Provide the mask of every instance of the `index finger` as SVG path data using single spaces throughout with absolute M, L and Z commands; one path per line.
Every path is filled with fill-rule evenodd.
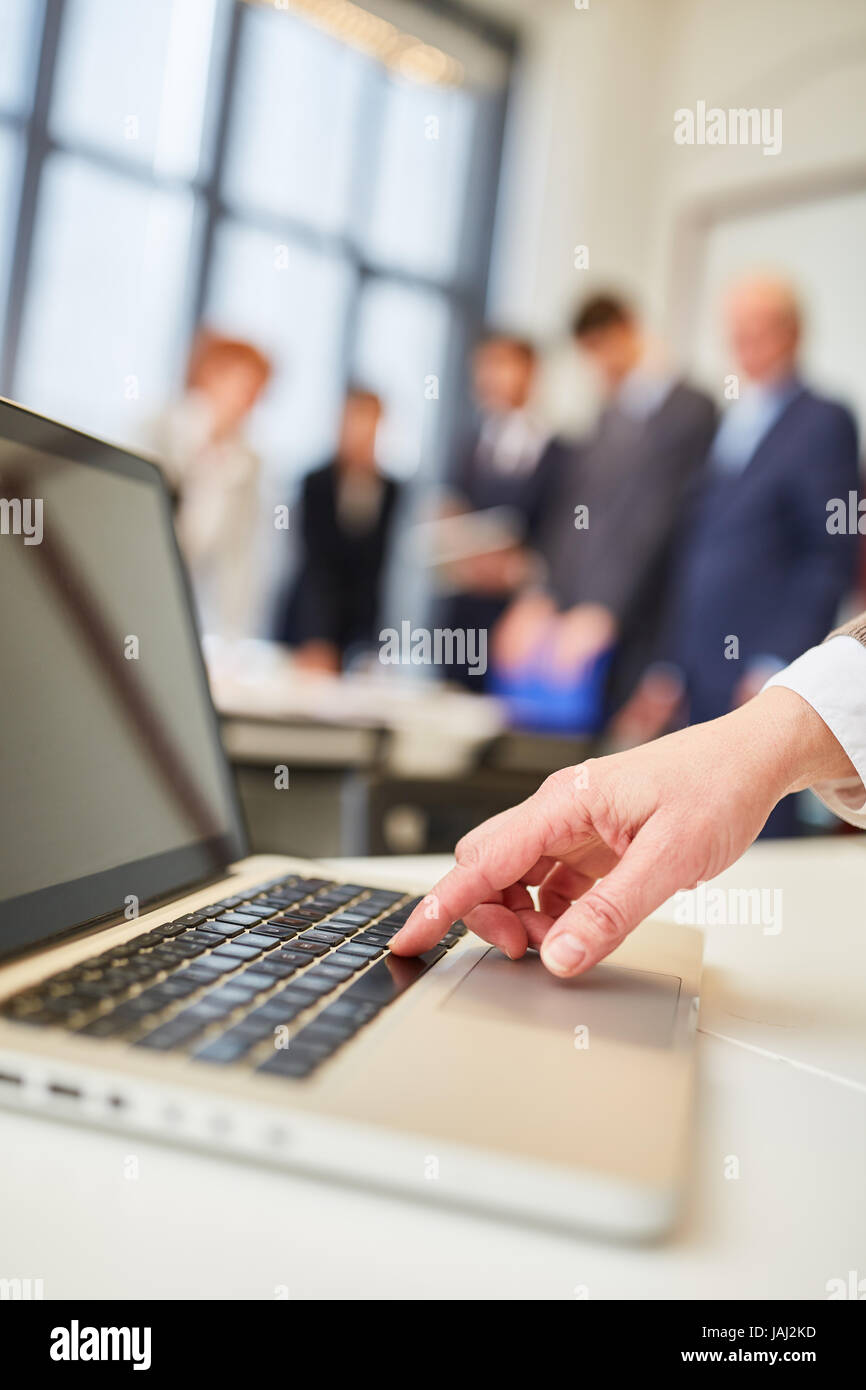
M 492 889 L 483 871 L 478 867 L 458 864 L 443 877 L 416 907 L 403 927 L 391 940 L 390 949 L 398 954 L 413 955 L 422 952 L 438 942 L 447 929 L 473 908 L 495 896 L 497 891 Z
M 450 926 L 472 909 L 484 903 L 497 901 L 502 890 L 519 881 L 548 851 L 560 848 L 550 805 L 551 787 L 542 788 L 525 802 L 471 832 L 457 847 L 457 865 L 446 874 L 417 906 L 402 929 L 391 941 L 391 949 L 398 954 L 418 954 L 435 944 Z

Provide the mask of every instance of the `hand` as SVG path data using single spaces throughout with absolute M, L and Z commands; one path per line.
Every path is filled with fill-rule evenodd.
M 562 672 L 577 672 L 612 645 L 617 636 L 618 626 L 613 614 L 603 605 L 591 603 L 583 603 L 562 614 L 556 625 L 552 655 L 552 663 L 555 670 Z
M 500 620 L 492 634 L 492 653 L 494 664 L 504 670 L 514 670 L 524 666 L 546 641 L 555 617 L 555 607 L 550 597 L 539 593 L 517 599 L 508 609 Z
M 531 569 L 532 560 L 528 552 L 520 546 L 512 546 L 498 550 L 474 555 L 452 563 L 448 568 L 448 575 L 454 587 L 461 591 L 486 595 L 501 595 L 511 593 L 526 581 Z
M 337 646 L 324 640 L 310 640 L 296 648 L 294 654 L 294 662 L 298 669 L 315 673 L 330 674 L 338 674 L 340 669 L 340 656 Z
M 653 743 L 557 772 L 528 800 L 480 825 L 457 845 L 457 864 L 419 905 L 390 945 L 400 955 L 414 955 L 430 947 L 459 919 L 513 959 L 522 956 L 529 946 L 540 948 L 543 962 L 558 976 L 578 975 L 609 954 L 638 924 L 675 892 L 712 878 L 740 856 L 758 834 L 775 804 L 787 793 L 819 782 L 857 776 L 846 754 L 816 712 L 793 691 L 774 687 L 725 717 L 678 732 Z M 527 889 L 539 887 L 537 908 Z

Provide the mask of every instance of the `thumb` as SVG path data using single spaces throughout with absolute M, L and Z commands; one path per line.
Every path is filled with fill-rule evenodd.
M 583 973 L 614 950 L 639 923 L 656 909 L 680 886 L 684 878 L 673 861 L 671 838 L 643 831 L 637 835 L 616 866 L 565 912 L 547 934 L 541 946 L 541 958 L 551 972 L 563 978 Z

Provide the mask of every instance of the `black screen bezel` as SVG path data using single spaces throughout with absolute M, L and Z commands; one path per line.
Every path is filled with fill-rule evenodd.
M 54 884 L 11 899 L 0 900 L 0 958 L 52 943 L 58 937 L 93 926 L 98 920 L 122 915 L 125 896 L 133 893 L 142 907 L 223 874 L 228 866 L 248 853 L 247 833 L 234 781 L 222 745 L 195 621 L 192 593 L 175 535 L 170 497 L 161 471 L 155 463 L 122 448 L 36 414 L 19 405 L 0 399 L 0 438 L 49 455 L 146 483 L 156 490 L 185 609 L 185 617 L 208 728 L 218 766 L 226 816 L 226 830 L 219 835 L 66 882 Z M 14 807 L 5 807 L 5 814 L 14 814 Z

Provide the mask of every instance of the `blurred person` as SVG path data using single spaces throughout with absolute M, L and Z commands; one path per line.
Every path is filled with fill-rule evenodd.
M 376 645 L 383 576 L 399 494 L 398 485 L 379 470 L 375 443 L 384 408 L 376 393 L 352 385 L 346 394 L 335 458 L 304 478 L 301 500 L 301 553 L 298 573 L 293 581 L 275 636 L 296 648 L 297 663 L 308 669 L 335 673 L 355 653 Z
M 574 467 L 565 474 L 541 542 L 548 568 L 544 586 L 521 597 L 506 615 L 494 640 L 494 655 L 507 670 L 531 659 L 533 649 L 544 649 L 555 675 L 577 672 L 616 648 L 610 696 L 616 702 L 624 698 L 646 665 L 652 649 L 673 535 L 687 489 L 694 484 L 714 431 L 716 413 L 709 398 L 677 378 L 664 363 L 630 306 L 616 294 L 595 294 L 580 307 L 572 326 L 574 342 L 599 379 L 604 404 L 593 435 L 579 448 Z
M 473 435 L 459 452 L 448 482 L 448 496 L 443 511 L 475 513 L 507 508 L 514 531 L 514 544 L 452 562 L 448 575 L 454 591 L 443 605 L 443 624 L 450 628 L 491 631 L 514 593 L 536 570 L 535 551 L 560 478 L 569 465 L 570 450 L 564 442 L 554 439 L 532 411 L 538 367 L 537 351 L 527 339 L 491 331 L 480 340 L 472 356 L 472 384 L 478 419 Z M 462 667 L 449 669 L 449 675 L 475 689 L 478 685 Z
M 808 389 L 798 371 L 802 316 L 792 287 L 772 275 L 746 277 L 731 288 L 724 308 L 735 369 L 746 386 L 724 414 L 711 447 L 706 477 L 684 526 L 679 559 L 673 575 L 665 637 L 661 649 L 665 664 L 652 667 L 618 722 L 617 732 L 629 743 L 651 737 L 679 718 L 702 723 L 744 703 L 761 689 L 767 678 L 820 638 L 832 622 L 856 575 L 858 535 L 835 533 L 828 525 L 828 504 L 858 488 L 857 428 L 847 408 Z M 790 834 L 795 830 L 794 805 L 784 802 L 771 819 L 768 834 Z
M 190 572 L 202 632 L 233 639 L 250 633 L 254 619 L 255 579 L 254 542 L 259 510 L 259 459 L 244 437 L 243 424 L 267 386 L 272 371 L 269 361 L 254 345 L 203 331 L 198 334 L 191 354 L 184 396 L 166 411 L 155 427 L 155 449 L 175 500 L 177 537 Z

